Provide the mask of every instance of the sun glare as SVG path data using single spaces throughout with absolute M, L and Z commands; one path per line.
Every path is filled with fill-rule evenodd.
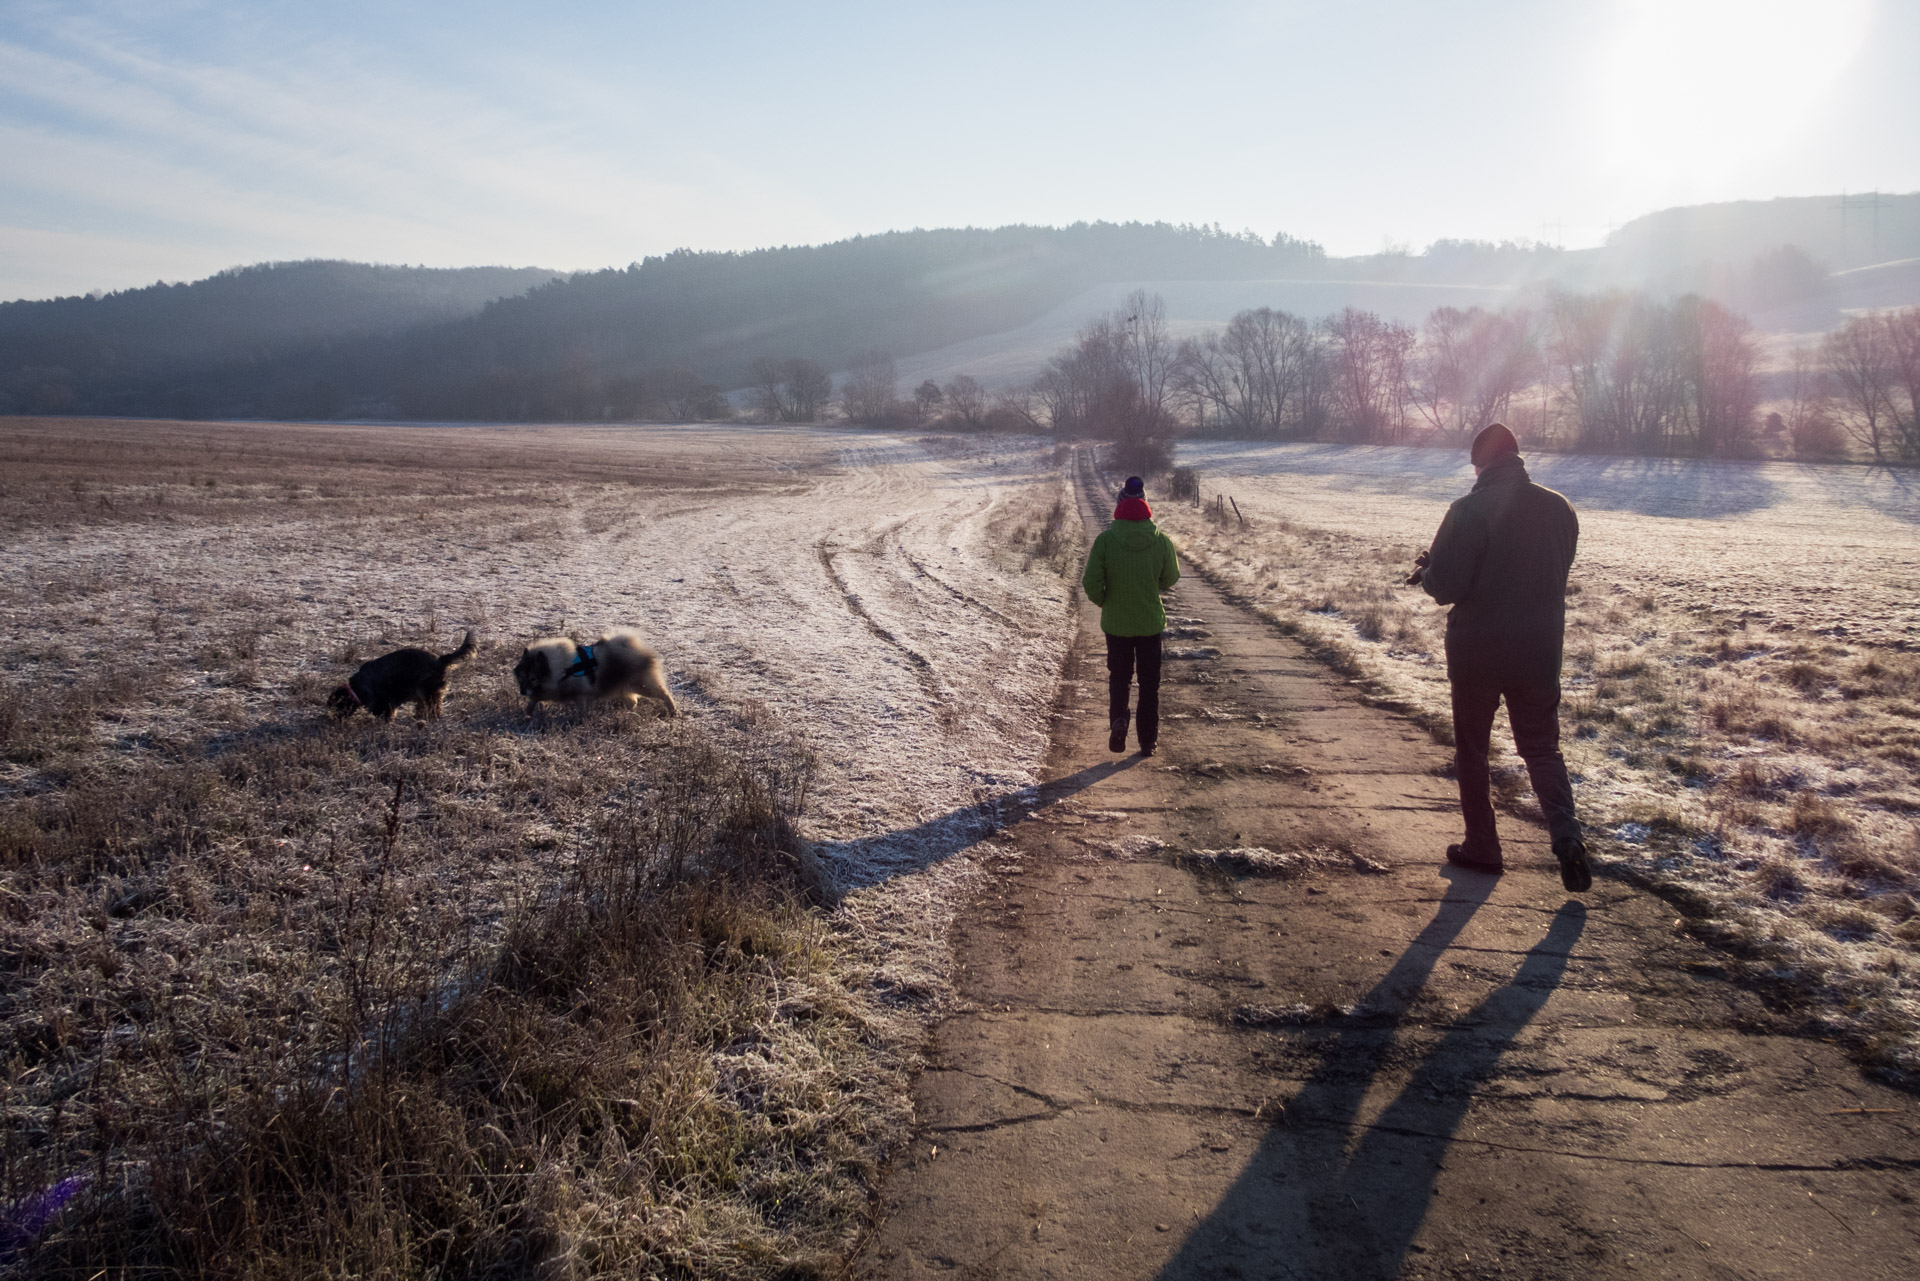
M 1598 60 L 1598 131 L 1606 164 L 1624 178 L 1723 173 L 1747 167 L 1795 141 L 1860 48 L 1871 18 L 1872 0 L 1624 0 Z

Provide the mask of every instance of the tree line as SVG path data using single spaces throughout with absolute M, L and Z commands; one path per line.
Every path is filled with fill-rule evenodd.
M 1496 419 L 1548 448 L 1659 455 L 1753 456 L 1776 438 L 1809 458 L 1844 454 L 1850 441 L 1878 462 L 1920 462 L 1920 307 L 1857 317 L 1816 345 L 1796 351 L 1786 372 L 1763 372 L 1762 351 L 1749 321 L 1728 307 L 1693 294 L 1663 300 L 1643 291 L 1551 294 L 1540 306 L 1437 308 L 1417 327 L 1353 307 L 1313 320 L 1269 307 L 1242 311 L 1223 327 L 1175 340 L 1160 297 L 1138 290 L 1116 309 L 1091 320 L 1030 384 L 1001 393 L 977 422 L 1112 439 L 1135 465 L 1152 466 L 1177 434 L 1384 444 L 1457 444 Z M 843 391 L 850 419 L 870 422 L 892 391 L 856 368 Z M 881 368 L 871 353 L 861 369 Z

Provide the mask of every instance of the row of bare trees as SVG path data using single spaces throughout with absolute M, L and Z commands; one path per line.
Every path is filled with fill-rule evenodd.
M 1223 328 L 1175 341 L 1160 296 L 1135 290 L 1117 309 L 1094 318 L 1030 385 L 990 397 L 964 374 L 943 388 L 928 380 L 906 402 L 897 398 L 894 362 L 878 351 L 855 358 L 840 394 L 849 419 L 867 423 L 935 422 L 952 428 L 1038 430 L 1115 440 L 1129 467 L 1153 467 L 1168 454 L 1167 441 L 1183 431 L 1244 437 L 1384 443 L 1462 442 L 1489 421 L 1505 421 L 1535 439 L 1562 448 L 1628 453 L 1738 456 L 1756 452 L 1766 388 L 1758 345 L 1748 320 L 1723 305 L 1694 295 L 1662 300 L 1645 293 L 1555 294 L 1538 307 L 1435 309 L 1419 329 L 1354 307 L 1315 321 L 1269 307 L 1242 311 Z M 1804 348 L 1771 388 L 1779 408 L 1764 421 L 1808 457 L 1845 453 L 1848 437 L 1879 461 L 1920 461 L 1920 308 L 1855 318 L 1816 347 Z
M 1717 304 L 1690 297 L 1663 304 L 1641 295 L 1558 295 L 1545 310 L 1439 307 L 1419 329 L 1352 307 L 1317 322 L 1266 308 L 1239 313 L 1226 328 L 1182 343 L 1175 376 L 1188 419 L 1200 431 L 1275 437 L 1305 437 L 1376 443 L 1463 439 L 1490 421 L 1514 418 L 1524 397 L 1535 433 L 1558 434 L 1580 447 L 1658 452 L 1737 453 L 1751 437 L 1758 398 L 1755 348 L 1745 321 Z
M 842 410 L 849 421 L 870 426 L 919 426 L 935 424 L 956 430 L 978 431 L 988 426 L 989 396 L 981 384 L 970 375 L 961 374 L 942 385 L 929 378 L 916 387 L 909 398 L 898 397 L 898 375 L 892 356 L 878 348 L 852 356 L 840 390 Z
M 1643 294 L 1556 295 L 1548 311 L 1548 380 L 1561 418 L 1541 425 L 1579 447 L 1630 453 L 1734 455 L 1751 451 L 1760 396 L 1757 349 L 1747 320 L 1719 304 L 1690 295 L 1662 303 Z

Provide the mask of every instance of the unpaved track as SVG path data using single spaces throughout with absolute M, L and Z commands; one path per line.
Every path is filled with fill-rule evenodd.
M 1439 854 L 1458 828 L 1445 751 L 1408 722 L 1370 706 L 1300 649 L 1190 575 L 1168 603 L 1210 635 L 1168 641 L 1219 653 L 1167 662 L 1161 754 L 1149 761 L 1105 752 L 1104 668 L 1097 612 L 1083 604 L 1042 805 L 1000 838 L 996 873 L 955 929 L 960 1007 L 938 1027 L 917 1093 L 918 1137 L 884 1184 L 883 1222 L 856 1270 L 878 1277 L 1285 1278 L 1455 1276 L 1913 1277 L 1920 1254 L 1920 1103 L 1864 1079 L 1834 1045 L 1786 1034 L 1756 996 L 1719 978 L 1714 954 L 1676 928 L 1672 908 L 1603 874 L 1589 895 L 1565 895 L 1539 829 L 1502 819 L 1511 871 L 1500 880 L 1443 869 Z M 1228 875 L 1180 855 L 1233 846 L 1320 852 L 1307 872 L 1289 877 Z

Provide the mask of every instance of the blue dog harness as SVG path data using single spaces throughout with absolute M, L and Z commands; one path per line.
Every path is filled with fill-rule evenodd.
M 578 646 L 578 658 L 563 674 L 561 678 L 564 681 L 578 675 L 583 677 L 589 685 L 593 684 L 597 671 L 598 662 L 594 654 L 593 646 Z

